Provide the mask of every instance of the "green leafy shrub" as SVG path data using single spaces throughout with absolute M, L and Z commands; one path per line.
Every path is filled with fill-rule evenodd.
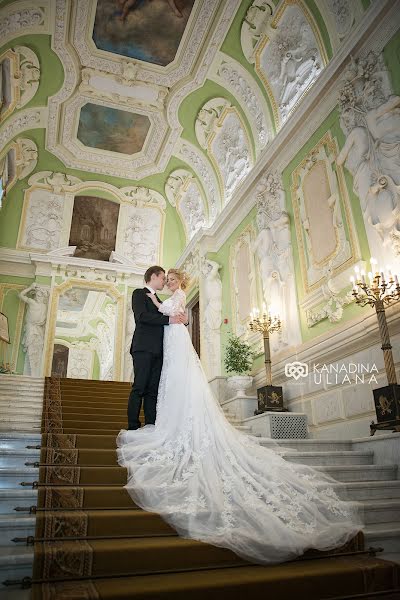
M 232 374 L 241 375 L 249 374 L 251 370 L 255 354 L 251 349 L 248 343 L 243 341 L 238 337 L 232 334 L 229 338 L 226 346 L 224 363 L 227 372 Z

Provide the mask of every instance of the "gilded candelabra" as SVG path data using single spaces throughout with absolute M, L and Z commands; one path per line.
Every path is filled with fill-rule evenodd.
M 381 340 L 388 386 L 373 391 L 378 424 L 371 422 L 371 436 L 375 433 L 376 429 L 389 429 L 400 430 L 400 391 L 397 381 L 385 311 L 386 307 L 400 300 L 400 288 L 398 276 L 392 274 L 388 266 L 386 271 L 377 268 L 377 261 L 371 257 L 371 270 L 368 274 L 368 281 L 367 283 L 365 272 L 356 267 L 355 274 L 351 279 L 353 286 L 352 293 L 357 304 L 364 306 L 370 305 L 375 308 Z
M 283 410 L 283 401 L 282 388 L 277 386 L 272 386 L 272 377 L 270 343 L 269 339 L 270 333 L 280 330 L 282 325 L 279 316 L 272 315 L 267 312 L 265 304 L 263 304 L 263 310 L 261 315 L 259 309 L 253 309 L 250 320 L 249 327 L 252 332 L 259 332 L 263 334 L 266 378 L 266 386 L 257 390 L 258 404 L 258 410 L 255 411 L 255 414 L 259 414 L 268 410 Z

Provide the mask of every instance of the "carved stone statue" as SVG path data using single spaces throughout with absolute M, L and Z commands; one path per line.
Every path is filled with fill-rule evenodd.
M 257 214 L 256 219 L 258 231 L 257 237 L 252 246 L 252 250 L 255 254 L 258 260 L 263 295 L 263 299 L 270 311 L 278 313 L 282 321 L 283 326 L 279 336 L 271 337 L 271 346 L 274 351 L 278 351 L 282 345 L 294 345 L 300 342 L 300 333 L 293 264 L 289 214 L 284 209 L 284 192 L 279 177 L 277 173 L 264 176 L 257 188 Z
M 269 296 L 270 286 L 269 286 L 271 275 L 274 269 L 273 248 L 274 243 L 271 229 L 268 226 L 268 218 L 266 213 L 262 211 L 258 211 L 256 219 L 259 232 L 256 239 L 253 244 L 252 250 L 258 258 L 260 275 L 263 294 L 263 301 L 267 304 L 269 304 Z
M 221 279 L 219 274 L 220 264 L 210 259 L 204 258 L 202 262 L 202 282 L 199 293 L 203 295 L 203 301 L 201 302 L 202 312 L 202 342 L 205 347 L 205 351 L 202 355 L 203 363 L 207 374 L 209 378 L 220 374 L 220 329 L 222 321 L 222 286 Z
M 205 298 L 206 302 L 205 307 L 205 320 L 208 327 L 213 330 L 219 330 L 221 325 L 222 305 L 222 284 L 219 272 L 221 265 L 218 263 L 209 259 L 205 259 Z
M 34 377 L 38 377 L 42 376 L 41 367 L 43 352 L 44 339 L 49 295 L 49 290 L 35 283 L 32 283 L 29 287 L 20 292 L 19 296 L 22 301 L 26 303 L 27 307 L 25 318 L 25 323 L 22 341 L 23 348 L 26 354 L 25 372 Z
M 103 313 L 100 313 L 101 320 L 94 326 L 90 326 L 91 331 L 95 337 L 91 339 L 92 346 L 96 351 L 99 359 L 100 367 L 100 380 L 113 380 L 115 355 L 114 354 L 115 339 L 116 321 L 116 305 L 113 303 L 108 303 L 105 307 Z
M 400 97 L 392 94 L 388 74 L 382 57 L 371 52 L 366 56 L 352 60 L 345 73 L 339 100 L 341 111 L 341 127 L 347 136 L 346 141 L 337 158 L 337 164 L 344 164 L 353 176 L 353 187 L 360 200 L 366 226 L 371 252 L 380 260 L 400 262 L 400 255 L 397 240 L 400 236 Z

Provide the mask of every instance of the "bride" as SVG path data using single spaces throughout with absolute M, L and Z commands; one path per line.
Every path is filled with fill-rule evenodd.
M 128 470 L 127 490 L 135 503 L 145 510 L 158 513 L 182 536 L 228 548 L 246 560 L 267 564 L 278 563 L 295 558 L 310 548 L 328 550 L 342 545 L 363 528 L 355 505 L 339 499 L 334 491 L 334 480 L 312 467 L 286 462 L 278 445 L 273 449 L 260 446 L 256 439 L 238 431 L 227 421 L 221 408 L 213 395 L 185 325 L 164 326 L 164 359 L 158 394 L 156 423 L 137 430 L 122 430 L 117 439 L 119 464 Z M 186 274 L 172 268 L 168 273 L 167 285 L 173 294 L 161 305 L 153 294 L 148 295 L 163 314 L 173 316 L 185 311 L 186 299 L 185 291 Z

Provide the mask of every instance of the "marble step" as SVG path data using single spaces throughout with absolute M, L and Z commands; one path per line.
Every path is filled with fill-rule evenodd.
M 11 387 L 0 386 L 0 399 L 7 398 L 14 398 L 23 399 L 29 397 L 43 399 L 44 395 L 44 390 L 39 388 L 29 387 L 25 388 L 15 387 Z
M 21 482 L 33 482 L 38 480 L 39 472 L 39 468 L 27 467 L 16 469 L 11 468 L 7 467 L 0 467 L 0 488 L 16 488 L 21 489 Z
M 235 428 L 239 431 L 246 433 L 251 434 L 252 430 L 251 431 L 251 427 L 247 426 L 243 426 L 235 425 Z
M 7 409 L 4 407 L 0 406 L 0 422 L 4 428 L 4 424 L 9 420 L 14 421 L 17 419 L 20 420 L 24 419 L 33 420 L 40 420 L 42 415 L 42 408 L 43 407 L 39 406 L 34 409 L 27 409 L 21 408 L 17 406 Z
M 30 590 L 22 590 L 17 587 L 11 588 L 4 586 L 2 582 L 6 580 L 10 580 L 20 579 L 27 576 L 32 577 L 32 572 L 34 551 L 32 547 L 25 546 L 19 547 L 0 547 L 0 600 L 28 600 L 31 595 Z
M 393 553 L 400 554 L 400 521 L 395 521 L 393 522 L 389 522 L 369 524 L 365 529 L 364 533 L 367 546 L 383 547 L 386 553 Z
M 41 420 L 42 412 L 42 407 L 40 406 L 34 409 L 26 409 L 16 406 L 13 408 L 6 409 L 0 405 L 0 423 L 4 426 L 9 420 L 14 421 L 17 419 L 21 422 L 22 421 L 34 422 L 35 424 Z
M 0 488 L 0 515 L 13 515 L 22 514 L 27 515 L 27 513 L 17 513 L 14 509 L 17 507 L 29 507 L 37 505 L 37 498 L 38 494 L 37 490 L 33 490 L 30 488 L 26 488 L 20 487 L 20 489 L 14 488 Z
M 39 398 L 43 399 L 44 394 L 43 390 L 29 387 L 31 388 L 24 390 L 15 387 L 5 388 L 0 386 L 0 401 L 4 398 L 17 398 L 23 400 L 26 398 Z
M 30 432 L 41 434 L 41 419 L 36 419 L 36 421 L 29 421 L 29 422 L 24 419 L 8 421 L 5 423 L 0 423 L 0 436 L 4 433 L 11 432 L 9 431 L 26 433 Z
M 40 460 L 40 450 L 26 449 L 22 449 L 0 450 L 0 467 L 18 468 L 25 467 L 25 462 L 35 462 Z
M 0 391 L 0 406 L 7 405 L 18 406 L 24 404 L 29 404 L 35 406 L 39 406 L 43 404 L 43 395 L 37 394 L 38 395 L 28 392 L 25 394 L 2 394 Z
M 43 377 L 34 377 L 27 375 L 2 374 L 0 376 L 0 380 L 22 381 L 35 382 L 42 382 L 44 383 L 45 378 Z
M 4 515 L 0 516 L 0 547 L 4 548 L 4 546 L 13 546 L 12 538 L 21 537 L 34 536 L 35 532 L 35 516 L 26 516 L 25 514 L 21 515 L 17 513 L 13 515 Z M 16 547 L 24 545 L 22 541 L 21 543 L 15 543 Z
M 302 452 L 288 452 L 282 455 L 288 462 L 304 464 L 313 466 L 336 465 L 369 465 L 373 464 L 374 452 L 348 451 L 314 451 Z
M 9 390 L 11 394 L 14 391 L 21 391 L 19 392 L 28 391 L 32 391 L 37 392 L 39 391 L 44 392 L 44 383 L 34 382 L 31 383 L 27 382 L 15 382 L 9 381 L 5 382 L 0 379 L 0 392 L 3 390 Z
M 400 500 L 390 499 L 385 500 L 377 500 L 364 502 L 360 503 L 364 506 L 364 515 L 363 519 L 366 525 L 380 523 L 397 522 L 400 526 Z
M 13 410 L 17 409 L 28 410 L 41 410 L 43 405 L 43 398 L 38 398 L 37 400 L 33 398 L 23 398 L 25 399 L 17 398 L 0 398 L 0 410 L 5 411 Z
M 39 387 L 31 386 L 22 387 L 9 385 L 5 386 L 0 385 L 0 398 L 7 397 L 17 397 L 22 398 L 27 395 L 34 397 L 39 397 L 44 398 L 44 389 Z
M 397 465 L 343 465 L 337 466 L 316 466 L 315 469 L 322 471 L 326 473 L 338 481 L 344 482 L 361 481 L 372 481 L 396 479 L 397 471 Z
M 0 450 L 24 449 L 28 446 L 35 446 L 41 444 L 41 435 L 33 432 L 15 432 L 5 431 L 0 433 Z
M 400 479 L 392 479 L 394 480 L 372 481 L 363 481 L 343 483 L 339 483 L 335 485 L 335 489 L 340 496 L 348 500 L 354 500 L 358 501 L 380 499 L 400 499 Z
M 328 440 L 306 439 L 277 439 L 271 440 L 270 438 L 260 437 L 259 440 L 261 445 L 266 446 L 274 446 L 277 444 L 286 448 L 297 450 L 304 452 L 312 451 L 347 451 L 352 450 L 352 442 L 349 440 Z

